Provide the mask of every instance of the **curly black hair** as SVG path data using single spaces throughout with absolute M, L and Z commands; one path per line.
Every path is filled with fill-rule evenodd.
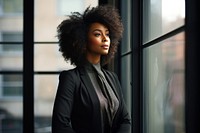
M 117 52 L 117 48 L 120 40 L 122 37 L 123 30 L 123 26 L 121 20 L 118 10 L 114 7 L 110 5 L 99 5 L 101 6 L 92 7 L 90 10 L 90 6 L 86 8 L 86 9 L 82 15 L 78 12 L 72 12 L 72 13 L 68 18 L 64 20 L 58 25 L 57 30 L 57 35 L 59 42 L 59 51 L 61 51 L 62 55 L 66 61 L 70 60 L 71 64 L 74 65 L 79 66 L 83 65 L 86 60 L 85 58 L 87 41 L 87 35 L 89 28 L 89 26 L 93 23 L 98 22 L 104 25 L 109 29 L 110 39 L 111 40 L 110 47 L 109 51 L 107 55 L 102 55 L 101 60 L 101 65 L 105 65 L 106 64 L 113 58 L 115 53 Z

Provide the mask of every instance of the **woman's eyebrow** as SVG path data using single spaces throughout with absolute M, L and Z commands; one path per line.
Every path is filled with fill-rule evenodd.
M 104 30 L 98 29 L 94 29 L 93 32 L 98 31 L 102 32 Z M 107 30 L 106 28 L 105 32 L 109 32 L 108 28 Z

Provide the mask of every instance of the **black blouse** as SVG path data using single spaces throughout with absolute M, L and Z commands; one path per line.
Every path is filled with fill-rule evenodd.
M 99 72 L 105 79 L 105 77 L 101 69 L 101 68 L 100 64 L 92 64 L 88 63 L 85 67 L 86 70 L 95 89 L 97 95 L 100 102 L 101 116 L 102 127 L 103 126 L 102 128 L 104 132 L 104 133 L 109 132 L 110 128 L 112 124 L 113 119 L 116 113 L 119 106 L 119 102 L 116 96 L 116 95 L 112 89 L 110 85 L 109 85 L 105 87 L 106 91 L 104 91 L 102 87 L 100 82 L 101 82 L 98 77 Z M 110 96 L 111 102 L 109 101 L 107 96 Z

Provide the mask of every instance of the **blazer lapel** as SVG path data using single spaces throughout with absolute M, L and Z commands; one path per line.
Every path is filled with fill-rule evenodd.
M 91 99 L 92 105 L 91 109 L 92 107 L 93 109 L 93 126 L 90 127 L 92 128 L 97 131 L 94 132 L 99 133 L 103 132 L 101 130 L 101 122 L 100 105 L 99 100 L 91 81 L 85 69 L 83 68 L 79 68 L 80 77 L 82 82 L 85 86 L 87 89 Z
M 97 102 L 98 100 L 98 98 L 94 88 L 88 75 L 85 69 L 83 68 L 81 68 L 79 69 L 80 77 L 83 83 L 87 89 L 89 93 L 92 100 L 93 101 Z

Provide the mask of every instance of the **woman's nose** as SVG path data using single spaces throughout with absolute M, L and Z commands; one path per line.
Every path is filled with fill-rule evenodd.
M 104 42 L 108 41 L 108 39 L 104 34 L 102 41 Z

